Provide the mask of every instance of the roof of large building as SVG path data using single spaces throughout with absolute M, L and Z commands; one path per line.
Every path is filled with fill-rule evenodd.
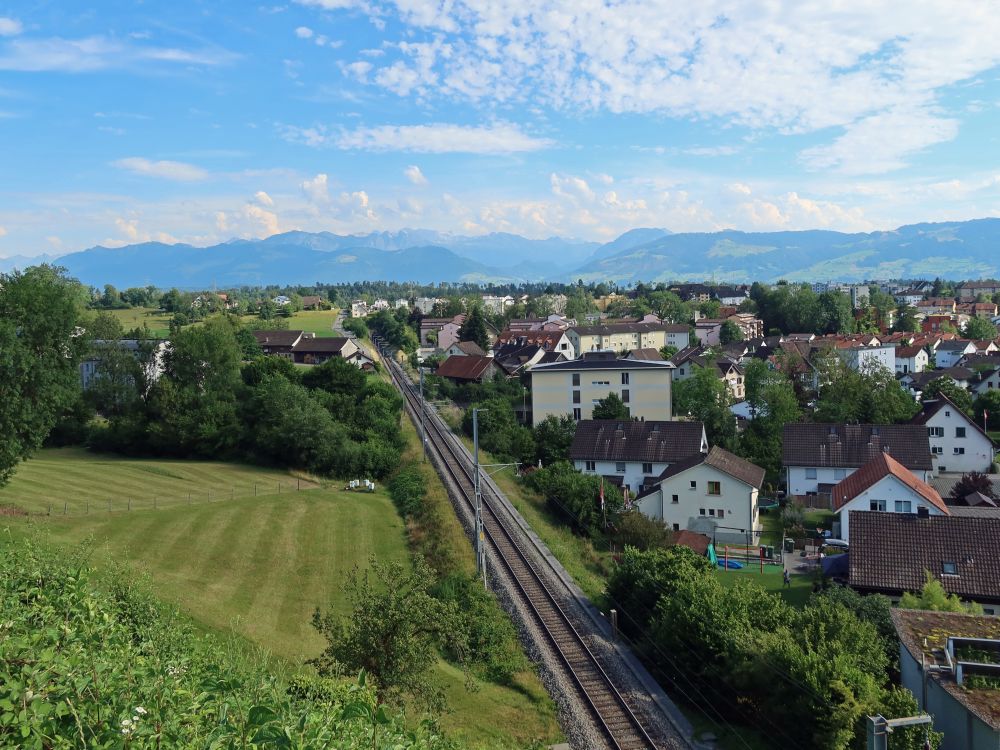
M 594 353 L 586 353 L 579 359 L 543 365 L 537 365 L 532 369 L 532 373 L 539 372 L 589 370 L 619 370 L 623 369 L 636 370 L 672 370 L 674 365 L 669 362 L 659 362 L 643 360 L 620 359 L 611 352 L 596 352 Z
M 677 324 L 644 322 L 624 322 L 622 323 L 600 324 L 589 326 L 576 326 L 570 329 L 580 336 L 602 335 L 603 336 L 624 333 L 645 333 L 662 331 L 676 333 L 689 332 L 689 327 L 684 324 Z
M 907 469 L 930 471 L 933 467 L 928 436 L 925 427 L 913 424 L 897 425 L 790 423 L 783 428 L 783 466 L 829 467 L 861 467 L 884 451 L 888 452 Z
M 758 489 L 762 486 L 766 474 L 765 470 L 715 445 L 707 454 L 698 454 L 670 466 L 658 477 L 657 482 L 661 481 L 680 474 L 694 467 L 704 464 L 717 469 L 742 482 Z
M 303 330 L 258 330 L 253 332 L 254 337 L 259 345 L 276 346 L 285 346 L 292 347 L 302 336 Z
M 886 477 L 892 476 L 946 514 L 950 511 L 937 490 L 922 480 L 885 452 L 880 452 L 876 457 L 835 485 L 831 491 L 834 511 L 838 511 L 845 505 Z
M 628 357 L 629 359 L 650 361 L 665 361 L 660 352 L 660 351 L 654 348 L 643 348 L 639 349 L 634 349 L 629 352 Z
M 895 355 L 897 359 L 909 359 L 918 356 L 920 352 L 924 351 L 923 347 L 918 345 L 914 345 L 912 346 L 900 346 L 896 347 Z
M 485 352 L 475 341 L 460 341 L 452 344 L 450 348 L 455 347 L 467 355 L 485 356 Z
M 469 355 L 453 355 L 444 360 L 438 367 L 435 374 L 442 377 L 460 380 L 480 380 L 493 364 L 493 359 L 485 356 Z
M 703 424 L 699 422 L 655 421 L 583 420 L 578 423 L 573 442 L 570 449 L 570 458 L 576 460 L 621 461 L 656 463 L 673 463 L 701 453 L 707 446 Z
M 935 680 L 956 700 L 994 730 L 1000 730 L 1000 695 L 995 688 L 970 688 L 968 684 L 959 685 L 944 653 L 949 639 L 954 637 L 993 640 L 1000 640 L 1000 617 L 921 610 L 906 610 L 893 607 L 890 613 L 901 643 L 915 661 L 923 665 L 932 665 L 945 668 L 925 671 L 928 679 Z
M 923 518 L 915 514 L 871 511 L 851 511 L 849 521 L 851 533 L 849 582 L 852 587 L 891 593 L 919 592 L 925 582 L 925 570 L 940 580 L 945 590 L 965 599 L 1000 602 L 1000 517 L 990 518 L 950 515 L 931 515 Z M 944 574 L 944 562 L 954 566 L 955 574 Z
M 306 352 L 331 353 L 336 353 L 341 351 L 350 339 L 343 337 L 314 337 L 312 338 L 304 338 L 293 345 L 292 351 L 298 353 Z
M 554 349 L 565 335 L 563 330 L 521 330 L 513 331 L 508 329 L 498 334 L 496 346 L 508 345 L 527 346 L 531 345 L 540 346 L 547 350 Z

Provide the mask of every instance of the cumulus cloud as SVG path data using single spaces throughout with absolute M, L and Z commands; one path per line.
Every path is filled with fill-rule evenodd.
M 257 202 L 259 204 L 266 207 L 274 207 L 274 201 L 268 193 L 264 191 L 259 191 L 255 193 L 254 198 Z
M 554 145 L 551 140 L 527 135 L 516 124 L 501 122 L 489 125 L 470 126 L 442 123 L 422 125 L 387 125 L 346 130 L 332 131 L 323 126 L 304 128 L 289 125 L 282 130 L 286 139 L 312 146 L 331 146 L 345 150 L 384 151 L 401 151 L 419 153 L 507 154 L 536 151 Z
M 303 39 L 307 39 L 312 38 L 314 34 L 313 30 L 308 27 L 300 26 L 295 29 L 295 33 L 298 38 Z
M 428 185 L 428 180 L 422 172 L 419 166 L 415 165 L 410 165 L 404 170 L 404 174 L 411 183 L 415 185 Z
M 208 178 L 208 172 L 197 166 L 181 162 L 165 160 L 155 161 L 140 157 L 130 157 L 117 160 L 111 164 L 116 167 L 139 175 L 175 181 L 186 182 L 200 181 Z
M 822 4 L 786 0 L 764 4 L 717 0 L 688 5 L 667 0 L 624 0 L 612 3 L 577 3 L 566 0 L 539 0 L 528 5 L 480 0 L 300 0 L 301 4 L 332 10 L 348 7 L 401 22 L 405 41 L 386 45 L 390 53 L 371 71 L 370 82 L 398 95 L 468 101 L 478 104 L 536 105 L 574 112 L 580 109 L 618 113 L 656 113 L 679 118 L 710 119 L 784 133 L 808 133 L 840 128 L 827 152 L 808 151 L 804 160 L 850 170 L 869 160 L 869 171 L 897 169 L 915 151 L 954 136 L 954 124 L 935 116 L 935 104 L 946 87 L 974 78 L 1000 65 L 1000 15 L 989 0 L 916 0 L 902 15 L 892 3 Z M 889 128 L 886 140 L 909 144 L 880 159 L 873 129 Z M 732 146 L 690 149 L 697 156 L 727 156 Z M 869 150 L 850 161 L 844 154 L 852 143 Z
M 21 22 L 12 18 L 0 16 L 0 36 L 15 36 L 20 34 L 23 30 L 23 26 Z
M 328 176 L 324 173 L 320 173 L 314 177 L 306 180 L 301 183 L 300 188 L 310 202 L 314 204 L 323 204 L 329 202 L 328 183 Z

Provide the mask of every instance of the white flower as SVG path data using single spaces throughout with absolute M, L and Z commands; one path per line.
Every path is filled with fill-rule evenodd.
M 133 721 L 131 719 L 125 718 L 127 719 L 122 719 L 121 724 L 123 728 L 129 728 L 133 725 Z
M 139 706 L 134 709 L 135 713 L 141 716 L 147 714 L 147 710 L 140 706 Z

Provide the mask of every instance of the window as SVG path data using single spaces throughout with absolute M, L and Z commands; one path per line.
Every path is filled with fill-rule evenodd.
M 697 486 L 697 482 L 695 480 L 691 480 L 690 483 L 690 489 L 694 490 Z
M 578 387 L 580 386 L 580 377 L 581 377 L 579 373 L 576 373 L 572 374 L 572 385 Z
M 966 427 L 955 427 L 955 438 L 966 438 Z
M 943 447 L 941 446 L 932 446 L 932 453 L 939 455 L 943 454 Z
M 948 409 L 947 411 L 946 409 L 945 414 L 946 417 L 950 417 L 951 415 L 951 413 Z
M 710 516 L 714 517 L 716 513 L 715 509 L 709 509 L 709 516 Z
M 616 462 L 616 472 L 624 474 L 626 471 L 626 462 Z
M 954 455 L 964 455 L 965 451 L 965 447 L 955 447 L 953 450 Z
M 673 526 L 673 531 L 679 531 L 680 529 L 680 527 L 679 523 L 674 523 Z
M 838 480 L 843 480 L 846 476 L 846 469 L 834 469 L 834 479 L 840 481 Z
M 586 470 L 589 471 L 596 471 L 596 461 L 589 460 L 585 462 Z
M 805 468 L 805 475 L 806 479 L 817 479 L 817 468 Z
M 699 515 L 701 516 L 705 516 L 706 514 L 706 512 L 704 508 L 700 508 L 699 511 Z
M 718 481 L 707 481 L 708 489 L 708 495 L 721 495 L 721 483 Z
M 623 403 L 630 403 L 630 393 L 629 389 L 623 389 L 621 393 L 621 398 Z
M 870 511 L 886 511 L 886 502 L 887 501 L 883 500 L 874 499 L 870 501 Z
M 577 404 L 581 403 L 581 395 L 580 391 L 574 390 L 572 393 L 572 403 Z
M 723 509 L 717 509 L 717 515 L 720 519 L 725 517 L 725 510 Z
M 624 385 L 629 385 L 629 378 L 630 374 L 626 372 L 622 372 L 624 373 L 621 373 L 621 384 Z
M 581 413 L 581 409 L 579 408 L 574 408 L 573 411 L 573 419 L 578 421 L 582 419 Z
M 944 427 L 928 427 L 928 435 L 931 437 L 944 437 Z
M 943 561 L 942 564 L 942 574 L 947 575 L 957 575 L 957 566 L 955 562 L 949 561 Z
M 642 463 L 642 472 L 647 475 L 652 473 L 652 463 Z
M 671 500 L 672 504 L 678 504 L 679 502 L 679 497 L 676 493 L 671 496 Z
M 912 505 L 911 501 L 904 501 L 897 500 L 895 503 L 895 512 L 900 513 L 912 513 Z

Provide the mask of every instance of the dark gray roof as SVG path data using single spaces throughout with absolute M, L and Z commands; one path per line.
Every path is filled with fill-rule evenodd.
M 938 350 L 951 351 L 964 351 L 973 341 L 957 339 L 955 340 L 946 340 L 940 342 L 937 348 Z
M 589 352 L 579 359 L 543 365 L 536 365 L 531 372 L 543 371 L 547 372 L 552 371 L 601 370 L 618 370 L 622 369 L 641 370 L 674 369 L 670 362 L 659 362 L 644 360 L 619 359 L 612 353 L 606 353 L 610 356 L 594 356 Z
M 662 481 L 701 464 L 709 465 L 729 475 L 738 480 L 758 489 L 762 486 L 766 474 L 765 470 L 715 445 L 707 454 L 697 454 L 670 466 L 661 474 L 657 481 Z
M 303 330 L 256 330 L 253 334 L 258 344 L 264 346 L 273 346 L 292 347 L 302 336 Z
M 292 347 L 292 351 L 298 353 L 308 353 L 312 352 L 325 353 L 333 353 L 340 352 L 349 339 L 342 337 L 314 337 L 301 339 Z
M 879 452 L 885 450 L 898 461 L 912 471 L 930 471 L 933 467 L 926 427 L 914 424 L 893 425 L 789 423 L 783 428 L 783 466 L 827 467 L 860 467 L 868 463 Z
M 701 453 L 704 437 L 704 425 L 698 422 L 592 420 L 579 421 L 570 452 L 570 458 L 576 460 L 622 461 L 659 463 L 673 463 Z
M 629 322 L 628 323 L 601 324 L 590 326 L 576 326 L 569 329 L 580 335 L 608 335 L 618 333 L 641 333 L 662 331 L 678 333 L 689 332 L 689 326 L 682 324 L 652 323 Z
M 851 511 L 849 520 L 851 535 L 849 583 L 851 587 L 894 594 L 921 589 L 925 581 L 924 571 L 928 571 L 940 580 L 946 591 L 968 599 L 1000 602 L 1000 517 L 990 518 L 952 515 L 921 518 L 914 514 L 866 511 Z M 943 575 L 943 562 L 955 563 L 957 575 Z

